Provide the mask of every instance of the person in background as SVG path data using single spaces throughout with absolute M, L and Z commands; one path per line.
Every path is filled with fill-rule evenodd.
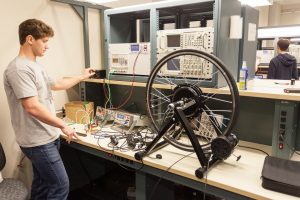
M 34 19 L 29 19 L 19 24 L 19 37 L 20 47 L 19 54 L 9 64 L 4 73 L 4 86 L 10 110 L 12 125 L 16 136 L 16 140 L 22 151 L 32 162 L 33 174 L 33 180 L 31 190 L 31 200 L 44 200 L 48 199 L 55 200 L 66 200 L 69 192 L 69 180 L 63 163 L 58 150 L 60 146 L 60 134 L 61 132 L 67 136 L 68 142 L 77 137 L 75 131 L 71 128 L 60 118 L 56 117 L 52 94 L 51 90 L 64 90 L 73 86 L 82 80 L 94 75 L 93 69 L 86 69 L 82 75 L 56 81 L 49 77 L 43 67 L 37 61 L 37 57 L 43 57 L 48 47 L 48 42 L 49 38 L 54 36 L 54 32 L 52 28 L 40 20 Z
M 293 79 L 298 80 L 297 62 L 295 57 L 287 53 L 290 43 L 288 39 L 280 39 L 277 43 L 277 45 L 278 55 L 271 60 L 269 64 L 269 66 L 267 78 L 270 79 L 275 79 L 288 80 Z

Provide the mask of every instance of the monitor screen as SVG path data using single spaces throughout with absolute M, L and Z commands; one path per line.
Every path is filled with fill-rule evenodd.
M 131 44 L 130 47 L 131 52 L 137 52 L 141 49 L 140 48 L 139 44 Z
M 167 70 L 172 71 L 180 71 L 180 59 L 172 59 L 168 61 L 167 62 Z
M 180 47 L 180 34 L 176 35 L 167 35 L 167 47 Z
M 117 113 L 117 118 L 120 119 L 124 119 L 124 115 L 118 114 Z

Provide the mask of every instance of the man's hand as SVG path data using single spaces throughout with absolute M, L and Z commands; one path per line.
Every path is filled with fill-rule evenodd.
M 79 139 L 74 129 L 69 127 L 70 126 L 66 126 L 62 128 L 61 129 L 61 130 L 67 137 L 66 141 L 70 144 L 71 141 L 75 138 L 75 139 Z
M 94 75 L 95 74 L 95 70 L 91 68 L 87 68 L 84 70 L 84 74 L 83 74 L 85 78 L 89 78 L 89 77 Z

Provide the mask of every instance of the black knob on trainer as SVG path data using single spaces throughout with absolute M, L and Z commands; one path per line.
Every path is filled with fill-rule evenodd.
M 144 151 L 140 151 L 134 154 L 136 155 L 134 156 L 136 160 L 137 160 L 141 161 L 143 157 L 144 157 L 146 152 Z

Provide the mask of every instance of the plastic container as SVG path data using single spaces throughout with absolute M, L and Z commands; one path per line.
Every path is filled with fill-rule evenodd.
M 243 63 L 242 67 L 240 71 L 239 80 L 239 89 L 242 90 L 247 90 L 248 73 L 248 68 L 246 64 L 246 61 L 243 61 Z

